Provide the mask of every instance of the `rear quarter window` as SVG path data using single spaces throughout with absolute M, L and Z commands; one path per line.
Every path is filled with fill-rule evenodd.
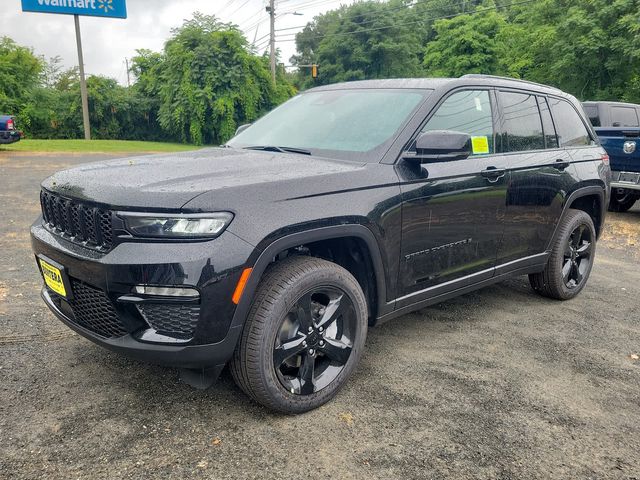
M 591 144 L 591 137 L 581 118 L 574 107 L 566 100 L 555 98 L 549 98 L 550 105 L 558 137 L 559 143 L 561 147 L 566 147 L 587 146 Z

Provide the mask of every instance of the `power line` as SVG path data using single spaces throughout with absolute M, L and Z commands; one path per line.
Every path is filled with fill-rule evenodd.
M 252 23 L 246 24 L 245 25 L 245 26 L 240 25 L 243 30 L 251 30 L 257 26 L 261 25 L 263 23 L 268 20 L 268 16 L 267 16 L 256 21 L 255 18 L 254 18 Z M 260 17 L 262 16 L 261 13 L 265 13 L 264 10 L 263 11 L 254 15 L 258 15 Z
M 218 16 L 219 16 L 221 12 L 231 5 L 236 0 L 229 0 L 224 6 L 215 12 L 215 15 Z
M 358 22 L 358 26 L 370 23 L 377 21 L 382 17 L 388 14 L 388 13 L 417 6 L 418 5 L 430 2 L 431 0 L 418 0 L 413 3 L 403 5 L 378 11 L 374 11 L 356 15 L 348 18 L 348 20 L 351 20 L 362 17 L 372 17 L 371 19 L 362 22 Z M 308 24 L 294 27 L 290 27 L 277 30 L 276 31 L 292 30 L 306 27 Z M 469 0 L 459 0 L 459 3 L 454 6 L 462 6 Z
M 477 9 L 473 12 L 465 12 L 454 14 L 437 17 L 428 17 L 420 20 L 394 25 L 344 32 L 339 32 L 322 35 L 316 35 L 309 37 L 310 39 L 319 38 L 325 38 L 337 36 L 345 36 L 399 27 L 413 25 L 429 20 L 449 19 L 464 15 L 481 13 L 487 11 L 527 4 L 537 0 L 524 0 L 519 2 L 514 2 L 510 4 L 499 6 L 488 7 Z M 291 42 L 297 40 L 294 38 L 285 38 L 278 41 L 282 42 Z M 283 34 L 286 35 L 296 35 L 296 33 Z
M 257 39 L 254 43 L 258 42 L 256 43 L 261 43 L 262 40 L 265 39 L 270 36 L 270 33 L 268 33 L 264 35 Z
M 227 16 L 230 18 L 232 18 L 235 13 L 236 13 L 246 5 L 248 4 L 250 0 L 247 0 L 244 2 L 237 8 L 231 13 Z
M 316 8 L 323 5 L 340 1 L 345 1 L 343 0 L 323 0 L 319 1 L 313 1 L 305 3 L 298 5 L 292 10 L 283 12 L 284 13 L 289 13 L 294 11 L 305 10 L 311 8 Z

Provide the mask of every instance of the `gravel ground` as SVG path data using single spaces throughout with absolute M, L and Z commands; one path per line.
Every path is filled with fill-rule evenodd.
M 313 412 L 295 417 L 275 415 L 247 400 L 225 371 L 216 387 L 200 392 L 179 382 L 176 370 L 136 363 L 109 352 L 72 333 L 50 314 L 38 296 L 41 283 L 29 245 L 28 226 L 38 214 L 38 184 L 57 169 L 101 157 L 0 154 L 2 221 L 0 225 L 0 465 L 0 478 L 308 478 L 605 479 L 640 479 L 640 323 L 637 312 L 640 306 L 640 208 L 625 214 L 610 214 L 589 284 L 577 300 L 561 303 L 534 296 L 525 278 L 517 278 L 423 310 L 370 330 L 365 353 L 358 371 L 334 401 Z

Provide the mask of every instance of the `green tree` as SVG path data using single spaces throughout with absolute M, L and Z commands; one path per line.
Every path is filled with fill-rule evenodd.
M 634 85 L 640 71 L 640 28 L 638 20 L 640 0 L 544 0 L 533 5 L 514 19 L 514 23 L 522 26 L 527 35 L 520 41 L 530 42 L 529 50 L 534 60 L 523 73 L 535 80 L 551 83 L 584 99 L 602 99 L 640 101 L 640 92 Z
M 502 64 L 501 60 L 503 52 L 502 43 L 499 39 L 503 30 L 507 24 L 506 20 L 502 14 L 492 9 L 496 5 L 486 4 L 476 13 L 457 16 L 451 19 L 444 19 L 436 21 L 434 27 L 436 34 L 435 39 L 427 44 L 424 54 L 423 64 L 429 76 L 444 77 L 456 77 L 469 73 L 495 74 L 502 73 Z
M 421 72 L 421 54 L 424 25 L 420 18 L 410 15 L 411 10 L 403 0 L 392 0 L 385 3 L 372 1 L 362 2 L 340 8 L 317 17 L 296 36 L 296 43 L 299 54 L 290 59 L 294 65 L 317 63 L 321 72 L 317 83 L 324 84 L 342 81 L 400 76 L 405 77 L 418 76 Z M 301 84 L 306 87 L 313 85 L 308 67 L 300 70 Z
M 297 82 L 303 89 L 318 84 L 325 84 L 351 80 L 398 77 L 424 76 L 423 57 L 425 45 L 435 37 L 434 23 L 439 19 L 474 10 L 480 0 L 461 0 L 454 2 L 447 0 L 391 0 L 387 2 L 368 1 L 355 3 L 317 16 L 295 37 L 297 53 L 290 61 L 295 65 L 319 64 L 320 75 L 317 81 L 312 80 L 308 67 L 299 68 Z
M 44 65 L 42 59 L 35 56 L 31 50 L 25 47 L 19 46 L 11 39 L 3 36 L 0 40 L 0 113 L 18 113 L 29 97 L 30 90 L 39 85 L 41 75 Z
M 284 78 L 280 76 L 277 89 L 271 80 L 266 60 L 250 53 L 246 39 L 235 26 L 219 22 L 216 18 L 196 13 L 192 20 L 186 21 L 180 28 L 174 29 L 165 46 L 160 76 L 159 91 L 160 100 L 159 123 L 166 132 L 176 132 L 180 139 L 197 144 L 210 143 L 220 143 L 232 136 L 238 125 L 250 122 L 257 118 L 261 112 L 272 107 L 292 95 L 294 91 L 290 85 L 282 84 Z M 151 79 L 143 78 L 152 89 Z

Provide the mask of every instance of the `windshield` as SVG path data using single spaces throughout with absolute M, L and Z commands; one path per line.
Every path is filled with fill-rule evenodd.
M 346 89 L 309 92 L 296 96 L 268 114 L 230 140 L 226 145 L 237 148 L 266 147 L 292 148 L 303 149 L 315 154 L 368 161 L 380 161 L 377 154 L 393 140 L 395 135 L 409 118 L 412 113 L 431 91 L 427 90 L 390 89 Z

